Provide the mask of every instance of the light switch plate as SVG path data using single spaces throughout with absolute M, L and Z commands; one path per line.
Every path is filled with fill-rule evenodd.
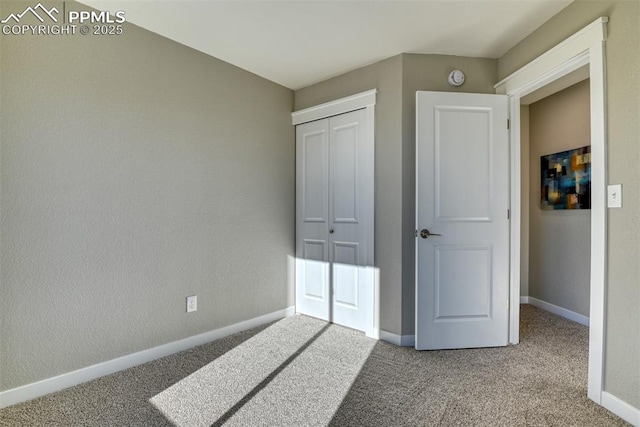
M 622 184 L 616 184 L 614 185 L 608 185 L 608 200 L 607 204 L 609 208 L 622 208 Z
M 187 313 L 193 312 L 197 311 L 197 298 L 196 294 L 191 296 L 187 296 L 186 301 L 186 309 Z

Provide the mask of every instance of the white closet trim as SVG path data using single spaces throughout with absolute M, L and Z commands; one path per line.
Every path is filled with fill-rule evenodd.
M 368 91 L 353 95 L 329 102 L 297 111 L 292 113 L 292 125 L 296 125 L 337 115 L 364 108 L 375 105 L 376 99 L 377 89 L 373 89 Z

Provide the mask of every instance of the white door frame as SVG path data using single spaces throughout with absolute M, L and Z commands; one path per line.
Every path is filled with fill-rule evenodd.
M 590 317 L 588 377 L 588 397 L 597 403 L 602 405 L 604 362 L 605 302 L 607 238 L 606 228 L 607 220 L 606 193 L 607 175 L 606 157 L 607 151 L 605 59 L 606 24 L 609 18 L 601 17 L 495 85 L 496 92 L 510 96 L 511 132 L 511 211 L 510 286 L 510 341 L 513 345 L 519 342 L 520 269 L 521 189 L 520 102 L 522 97 L 535 91 L 588 64 L 590 77 L 591 159 L 591 253 L 590 288 Z
M 292 123 L 294 126 L 312 121 L 319 120 L 361 109 L 365 109 L 367 118 L 366 132 L 369 139 L 375 143 L 375 109 L 377 89 L 370 90 L 301 110 L 296 111 L 292 113 Z M 372 277 L 374 282 L 372 285 L 374 289 L 373 307 L 374 319 L 372 330 L 367 331 L 367 335 L 375 339 L 379 339 L 380 330 L 379 321 L 379 285 L 378 274 L 375 270 L 374 257 L 374 227 L 375 219 L 374 194 L 373 193 L 364 198 L 369 204 L 366 209 L 373 214 L 368 224 L 367 236 L 371 236 L 371 242 L 367 241 L 366 265 L 368 269 L 373 269 Z M 375 183 L 375 167 L 371 167 L 372 174 L 369 178 L 371 183 Z

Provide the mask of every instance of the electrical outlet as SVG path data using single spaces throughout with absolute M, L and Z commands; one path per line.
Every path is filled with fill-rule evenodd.
M 187 296 L 186 301 L 186 309 L 187 313 L 197 311 L 197 298 L 196 294 L 191 296 Z

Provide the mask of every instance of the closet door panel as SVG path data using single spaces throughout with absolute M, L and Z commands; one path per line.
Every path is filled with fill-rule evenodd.
M 367 165 L 366 161 L 373 148 L 366 131 L 367 110 L 358 110 L 331 118 L 329 123 L 330 131 L 329 199 L 330 221 L 330 252 L 332 292 L 332 317 L 334 322 L 352 328 L 367 331 L 370 326 L 373 311 L 373 282 L 371 278 L 372 268 L 366 264 L 367 232 L 367 215 L 362 215 L 366 208 L 366 186 L 373 183 L 368 182 Z
M 329 233 L 329 210 L 328 206 L 329 188 L 329 136 L 328 119 L 300 125 L 296 127 L 296 270 L 296 307 L 298 312 L 325 320 L 330 320 Z

